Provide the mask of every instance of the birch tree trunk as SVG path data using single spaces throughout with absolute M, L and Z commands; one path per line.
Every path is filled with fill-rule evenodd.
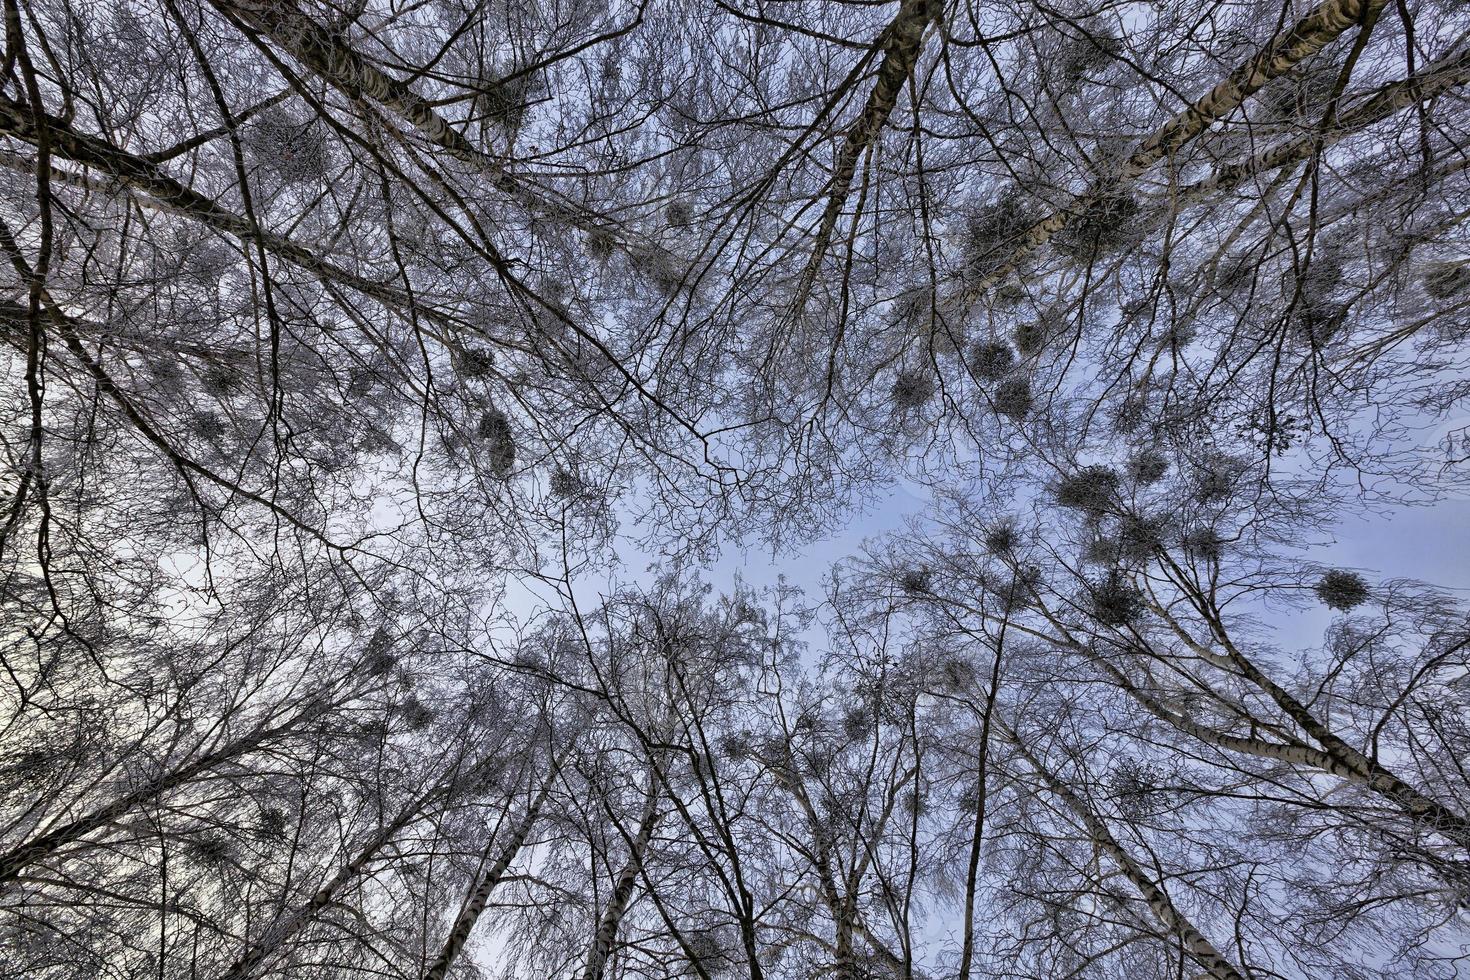
M 582 973 L 582 980 L 602 980 L 607 963 L 616 942 L 620 924 L 628 908 L 644 856 L 658 819 L 657 804 L 658 796 L 654 782 L 650 779 L 638 829 L 630 844 L 629 856 L 615 880 L 614 889 L 604 909 Z
M 1187 954 L 1217 980 L 1246 980 L 1243 976 L 1173 903 L 1160 884 L 1153 880 L 1117 841 L 1100 818 L 1029 750 L 1014 730 L 997 714 L 994 723 L 1058 799 L 1082 821 L 1094 843 L 1112 858 L 1143 897 L 1163 925 L 1174 934 Z
M 1097 184 L 1030 226 L 1016 247 L 999 266 L 963 291 L 962 308 L 969 309 L 989 288 L 1014 273 L 1024 258 L 1041 247 L 1090 207 L 1123 187 L 1203 133 L 1213 123 L 1226 117 L 1268 82 L 1282 75 L 1382 8 L 1387 0 L 1327 0 L 1283 32 L 1204 95 L 1178 113 L 1135 149 L 1116 176 Z
M 494 890 L 524 844 L 540 813 L 560 772 L 560 763 L 554 763 L 551 771 L 494 861 L 474 883 L 453 925 L 441 951 L 424 975 L 424 980 L 442 980 L 462 950 L 470 934 L 486 906 Z M 487 842 L 484 857 L 489 857 L 491 844 Z
M 398 832 L 423 815 L 425 805 L 442 792 L 442 787 L 436 787 L 411 802 L 388 824 L 377 831 L 339 871 L 316 891 L 308 901 L 276 919 L 252 945 L 225 971 L 219 976 L 218 980 L 245 980 L 258 974 L 274 956 L 284 951 L 294 936 L 314 921 L 318 915 L 334 901 L 342 890 L 356 880 L 363 871 L 391 842 Z

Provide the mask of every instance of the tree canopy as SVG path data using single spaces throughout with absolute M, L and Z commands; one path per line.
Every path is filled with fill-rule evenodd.
M 997 0 L 492 0 L 0 0 L 0 823 L 0 975 L 48 980 L 471 980 L 817 980 L 1433 978 L 1470 974 L 1470 607 L 1456 585 L 1335 563 L 1326 546 L 1342 528 L 1426 507 L 1450 541 L 1470 539 L 1451 516 L 1470 488 L 1470 12 L 1457 0 Z M 794 582 L 711 584 L 716 559 L 752 547 L 801 565 L 895 485 L 923 497 L 922 513 Z

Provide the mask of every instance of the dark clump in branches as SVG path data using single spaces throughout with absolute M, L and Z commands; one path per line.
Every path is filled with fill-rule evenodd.
M 193 852 L 202 863 L 209 865 L 218 865 L 223 864 L 229 860 L 232 850 L 230 842 L 222 837 L 212 834 L 206 834 L 191 842 L 191 848 Z
M 873 728 L 873 717 L 871 711 L 864 706 L 858 705 L 850 708 L 844 713 L 841 724 L 843 733 L 850 741 L 862 741 L 869 737 Z
M 1307 69 L 1274 81 L 1261 91 L 1258 102 L 1266 118 L 1275 121 L 1287 122 L 1299 120 L 1314 110 L 1318 111 L 1331 94 L 1340 66 L 1329 63 L 1309 65 Z
M 1168 805 L 1173 795 L 1171 791 L 1165 788 L 1167 775 L 1160 767 L 1133 759 L 1126 759 L 1119 762 L 1109 773 L 1108 786 L 1109 794 L 1123 813 L 1127 816 L 1136 818 L 1152 816 Z
M 485 457 L 488 461 L 492 471 L 498 476 L 507 476 L 513 466 L 516 456 L 516 446 L 512 429 L 507 417 L 497 409 L 490 409 L 481 416 L 476 433 Z
M 193 414 L 190 420 L 190 428 L 197 437 L 209 441 L 221 439 L 230 431 L 229 425 L 222 416 L 215 412 L 201 411 Z
M 1446 978 L 1463 954 L 1470 851 L 1465 594 L 1303 561 L 1302 550 L 1403 503 L 1452 501 L 1465 484 L 1470 320 L 1470 68 L 1464 0 L 1307 0 L 1269 11 L 1189 0 L 1139 4 L 515 2 L 41 0 L 10 5 L 0 86 L 0 370 L 10 382 L 0 403 L 0 974 L 43 980 L 445 980 L 484 975 L 576 980 L 894 980 L 899 977 Z M 1302 605 L 1328 619 L 1325 639 L 1288 648 Z M 1420 544 L 1404 532 L 1374 541 L 1397 566 Z M 865 508 L 898 487 L 891 511 L 864 525 Z
M 1183 542 L 1185 549 L 1196 558 L 1208 561 L 1218 560 L 1222 556 L 1224 549 L 1224 542 L 1215 529 L 1205 527 L 1192 530 L 1185 535 Z
M 1347 311 L 1345 307 L 1325 301 L 1304 301 L 1298 308 L 1290 322 L 1290 326 L 1297 340 L 1313 351 L 1320 351 L 1342 335 L 1347 321 Z
M 1115 628 L 1124 627 L 1134 624 L 1141 618 L 1146 608 L 1146 603 L 1142 592 L 1137 588 L 1122 574 L 1116 571 L 1110 573 L 1102 581 L 1092 585 L 1087 596 L 1089 609 L 1094 619 L 1102 625 Z
M 1095 75 L 1108 67 L 1124 49 L 1121 40 L 1104 29 L 1094 29 L 1067 43 L 1059 59 L 1059 67 L 1062 77 L 1069 82 L 1078 82 Z
M 1015 362 L 1014 352 L 1007 342 L 997 339 L 979 341 L 973 346 L 968 361 L 969 369 L 979 379 L 989 381 L 999 380 L 1010 371 Z
M 1434 299 L 1446 300 L 1456 296 L 1470 288 L 1470 268 L 1461 263 L 1451 262 L 1438 262 L 1429 265 L 1423 274 L 1422 282 L 1425 292 Z
M 245 386 L 245 379 L 239 371 L 232 367 L 220 364 L 212 366 L 205 370 L 200 379 L 202 386 L 206 392 L 218 398 L 226 398 L 242 392 Z
M 289 819 L 284 810 L 274 806 L 264 808 L 261 812 L 254 832 L 262 839 L 268 842 L 280 842 L 284 841 L 289 830 Z
M 1034 400 L 1030 382 L 1024 378 L 1016 378 L 1001 383 L 994 390 L 991 396 L 992 404 L 996 413 L 1017 422 L 1024 420 L 1033 408 Z
M 892 387 L 891 393 L 896 409 L 905 412 L 916 410 L 925 406 L 932 400 L 936 392 L 935 380 L 932 372 L 924 368 L 900 369 Z
M 1157 517 L 1130 513 L 1126 513 L 1118 519 L 1117 538 L 1120 557 L 1125 561 L 1131 563 L 1139 563 L 1149 560 L 1161 547 L 1165 522 Z
M 311 120 L 297 121 L 277 106 L 260 114 L 249 126 L 247 143 L 259 165 L 271 170 L 288 182 L 318 181 L 324 178 L 329 160 L 326 141 L 317 123 Z
M 530 111 L 535 83 L 535 74 L 528 71 L 513 72 L 505 71 L 499 78 L 486 78 L 478 88 L 475 97 L 475 108 L 482 119 L 513 133 L 523 126 Z
M 931 572 L 926 568 L 919 567 L 902 570 L 898 577 L 898 583 L 903 593 L 912 597 L 923 597 L 929 594 L 931 590 Z
M 581 478 L 574 472 L 558 465 L 553 471 L 549 479 L 548 489 L 552 496 L 562 500 L 573 500 L 581 496 L 585 490 L 585 486 Z
M 380 628 L 373 633 L 366 646 L 364 657 L 365 669 L 370 676 L 382 676 L 391 672 L 397 663 L 397 657 L 393 647 L 392 635 L 385 629 Z
M 1016 347 L 1021 353 L 1030 356 L 1038 353 L 1046 347 L 1051 337 L 1051 331 L 1048 324 L 1043 320 L 1030 320 L 1017 325 L 1014 330 L 1013 336 Z
M 986 576 L 984 581 L 987 588 L 997 602 L 1001 611 L 1007 614 L 1012 614 L 1038 605 L 1040 592 L 1046 583 L 1044 570 L 1037 564 L 1024 563 L 1001 569 L 997 574 Z
M 731 951 L 731 945 L 721 931 L 711 928 L 701 928 L 693 931 L 686 940 L 691 957 L 703 975 L 721 975 L 730 968 L 735 961 L 735 956 Z
M 665 209 L 665 219 L 669 227 L 676 230 L 681 230 L 689 228 L 694 218 L 694 209 L 687 201 L 677 200 L 668 204 Z
M 1035 216 L 1016 190 L 1007 190 L 968 218 L 964 232 L 964 250 L 969 264 L 976 273 L 984 275 L 1003 263 L 1022 240 L 1035 220 Z
M 1018 546 L 1019 536 L 1014 524 L 1008 521 L 1000 521 L 990 527 L 984 534 L 983 543 L 989 551 L 998 556 L 1007 556 Z
M 950 692 L 961 692 L 973 686 L 976 679 L 975 667 L 968 661 L 959 657 L 946 657 L 934 673 L 934 680 L 940 689 Z
M 1168 457 L 1160 451 L 1151 449 L 1137 453 L 1130 462 L 1128 470 L 1130 478 L 1141 485 L 1146 486 L 1157 483 L 1167 475 L 1170 465 Z
M 1148 420 L 1148 402 L 1143 395 L 1133 394 L 1119 401 L 1114 411 L 1113 420 L 1113 427 L 1119 434 L 1132 434 L 1139 431 Z
M 0 774 L 17 786 L 43 781 L 50 777 L 62 774 L 69 768 L 69 760 L 64 752 L 58 752 L 43 748 L 29 748 L 15 755 L 0 766 Z
M 1136 219 L 1140 212 L 1140 206 L 1135 198 L 1127 194 L 1113 194 L 1096 201 L 1052 239 L 1053 246 L 1067 256 L 1077 260 L 1090 260 L 1120 249 L 1134 242 L 1136 231 Z
M 409 731 L 421 731 L 432 725 L 436 717 L 435 710 L 416 697 L 411 695 L 399 706 L 398 711 L 403 723 Z
M 600 229 L 595 229 L 587 234 L 584 246 L 588 255 L 594 262 L 601 263 L 607 262 L 615 252 L 617 247 L 617 240 L 610 232 Z
M 747 760 L 753 755 L 754 750 L 748 736 L 742 732 L 721 734 L 718 739 L 716 745 L 719 756 L 728 761 L 737 764 Z
M 1347 612 L 1366 602 L 1370 597 L 1369 587 L 1364 578 L 1356 573 L 1343 570 L 1331 570 L 1324 574 L 1314 587 L 1315 592 L 1321 602 L 1335 610 Z
M 1120 483 L 1119 475 L 1110 468 L 1099 466 L 1089 466 L 1063 478 L 1057 484 L 1055 490 L 1055 500 L 1061 507 L 1078 511 L 1093 517 L 1101 516 L 1115 506 Z
M 461 351 L 459 359 L 459 369 L 464 376 L 470 378 L 481 378 L 491 373 L 495 364 L 495 359 L 492 353 L 486 349 L 475 347 L 467 347 Z
M 1194 474 L 1194 490 L 1196 499 L 1203 504 L 1216 504 L 1229 500 L 1241 477 L 1241 466 L 1237 460 L 1218 454 L 1213 454 L 1207 457 L 1196 466 Z

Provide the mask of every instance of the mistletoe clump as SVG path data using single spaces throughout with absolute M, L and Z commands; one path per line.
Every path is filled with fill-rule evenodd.
M 1304 303 L 1297 311 L 1291 322 L 1296 338 L 1313 351 L 1321 351 L 1342 334 L 1347 321 L 1347 309 L 1342 306 L 1324 301 Z
M 1038 594 L 1045 584 L 1043 572 L 1037 565 L 1025 564 L 985 578 L 987 590 L 995 596 L 1002 610 L 1008 614 L 1015 613 L 1035 605 L 1038 600 Z
M 1143 594 L 1115 570 L 1101 582 L 1091 587 L 1089 604 L 1094 619 L 1104 626 L 1119 628 L 1133 624 L 1142 616 L 1146 605 Z
M 1084 563 L 1114 567 L 1123 561 L 1117 539 L 1107 536 L 1097 535 L 1087 541 L 1080 556 Z
M 1347 612 L 1367 601 L 1370 597 L 1369 586 L 1362 576 L 1345 570 L 1331 570 L 1324 575 L 1313 588 L 1319 599 L 1330 608 L 1340 611 Z
M 1223 455 L 1216 454 L 1205 459 L 1196 469 L 1194 474 L 1195 482 L 1195 497 L 1202 504 L 1220 503 L 1230 498 L 1241 475 L 1241 468 L 1237 461 Z
M 201 863 L 213 865 L 225 863 L 229 859 L 231 852 L 231 844 L 225 839 L 217 835 L 209 834 L 200 837 L 191 842 L 191 849 L 196 857 Z
M 1290 121 L 1309 116 L 1315 111 L 1320 117 L 1322 108 L 1331 96 L 1337 75 L 1337 71 L 1318 69 L 1292 73 L 1285 78 L 1277 79 L 1263 89 L 1259 97 L 1259 103 L 1266 118 L 1278 122 Z
M 399 706 L 397 710 L 406 728 L 411 731 L 420 731 L 430 726 L 435 719 L 435 711 L 415 696 L 410 695 L 403 704 Z
M 1016 347 L 1023 354 L 1032 355 L 1041 351 L 1047 344 L 1049 337 L 1049 332 L 1045 323 L 1039 320 L 1023 322 L 1016 327 L 1013 334 Z
M 1131 243 L 1140 205 L 1131 195 L 1119 194 L 1105 197 L 1097 201 L 1051 240 L 1057 250 L 1076 260 L 1088 260 L 1119 249 Z
M 691 929 L 686 941 L 691 959 L 700 967 L 700 972 L 706 975 L 713 975 L 722 973 L 734 963 L 734 954 L 729 951 L 734 944 L 715 927 Z
M 738 763 L 749 759 L 754 751 L 747 735 L 742 732 L 732 732 L 721 735 L 717 742 L 717 749 L 720 756 L 729 761 Z
M 58 771 L 56 767 L 58 761 L 54 753 L 45 749 L 32 747 L 17 753 L 12 759 L 9 765 L 0 768 L 0 772 L 5 772 L 19 783 L 26 783 L 42 780 Z
M 481 417 L 477 429 L 477 434 L 491 469 L 498 476 L 507 476 L 514 464 L 516 453 L 516 447 L 511 426 L 505 414 L 496 409 L 490 409 Z
M 1006 555 L 1012 552 L 1018 542 L 1018 535 L 1014 524 L 1007 521 L 1002 521 L 990 527 L 985 533 L 983 543 L 990 552 L 997 555 Z
M 1030 229 L 1035 218 L 1024 205 L 1017 191 L 1009 190 L 970 217 L 965 230 L 964 249 L 968 262 L 977 273 L 984 275 L 1003 265 L 1006 259 Z
M 1183 542 L 1186 549 L 1197 558 L 1209 561 L 1219 560 L 1223 552 L 1224 542 L 1213 528 L 1206 527 L 1193 530 L 1186 534 Z
M 298 121 L 281 109 L 272 109 L 261 114 L 247 132 L 246 143 L 259 164 L 270 169 L 286 182 L 301 183 L 320 180 L 324 175 L 329 162 L 327 145 L 320 126 L 313 121 Z
M 1117 533 L 1118 552 L 1121 559 L 1131 563 L 1146 562 L 1161 547 L 1164 523 L 1160 518 L 1129 513 L 1124 515 L 1119 519 Z
M 992 404 L 996 413 L 1017 422 L 1022 421 L 1030 412 L 1034 403 L 1034 399 L 1029 381 L 1023 377 L 999 383 L 992 395 Z
M 515 132 L 521 128 L 531 108 L 530 99 L 535 81 L 531 73 L 505 71 L 500 78 L 484 79 L 474 99 L 475 107 L 482 119 L 502 127 L 509 132 Z
M 228 431 L 228 425 L 218 413 L 204 411 L 194 413 L 190 422 L 190 427 L 194 434 L 202 439 L 211 440 L 222 438 Z
M 373 633 L 366 646 L 364 666 L 370 676 L 381 676 L 390 672 L 397 663 L 397 658 L 392 648 L 393 644 L 391 635 L 386 629 L 380 628 Z
M 285 841 L 288 828 L 288 818 L 284 810 L 276 807 L 267 807 L 261 811 L 259 821 L 255 832 L 263 840 L 273 842 Z
M 1062 77 L 1073 84 L 1087 79 L 1106 69 L 1123 51 L 1123 42 L 1104 27 L 1090 25 L 1080 37 L 1071 40 L 1064 48 L 1057 60 Z
M 1169 470 L 1169 460 L 1162 451 L 1151 449 L 1146 449 L 1134 456 L 1129 465 L 1129 475 L 1137 483 L 1145 486 L 1154 484 L 1162 480 Z
M 928 569 L 922 568 L 910 568 L 902 571 L 899 576 L 898 580 L 901 590 L 906 594 L 917 597 L 926 595 L 930 593 L 930 573 Z
M 864 706 L 855 706 L 846 712 L 842 721 L 842 728 L 845 735 L 850 741 L 860 741 L 866 739 L 872 729 L 873 719 L 871 712 Z
M 1108 786 L 1109 794 L 1125 814 L 1136 817 L 1152 816 L 1168 805 L 1172 794 L 1165 788 L 1167 775 L 1160 767 L 1126 758 L 1109 773 Z
M 899 372 L 893 384 L 892 397 L 896 407 L 901 411 L 911 411 L 923 407 L 932 399 L 935 393 L 935 383 L 932 373 L 924 369 L 906 369 Z
M 1055 493 L 1057 503 L 1064 508 L 1080 511 L 1090 516 L 1100 516 L 1111 508 L 1116 497 L 1120 481 L 1116 472 L 1105 466 L 1090 466 L 1064 478 L 1058 483 Z
M 665 218 L 670 228 L 680 230 L 688 228 L 693 220 L 693 207 L 687 202 L 678 200 L 670 203 L 665 210 Z
M 201 377 L 201 383 L 206 392 L 218 398 L 223 398 L 231 396 L 239 392 L 244 386 L 244 382 L 239 372 L 226 365 L 216 365 L 207 369 Z
M 1448 299 L 1470 288 L 1470 267 L 1454 262 L 1434 262 L 1424 271 L 1422 282 L 1425 292 L 1434 299 Z
M 616 248 L 617 241 L 612 234 L 600 229 L 588 233 L 584 246 L 589 257 L 599 263 L 607 261 L 613 254 Z
M 472 347 L 467 347 L 460 352 L 459 363 L 460 372 L 466 377 L 473 378 L 480 378 L 490 373 L 493 369 L 495 362 L 493 354 L 489 351 L 482 348 Z
M 959 657 L 951 657 L 945 659 L 939 666 L 935 674 L 934 679 L 938 686 L 950 692 L 957 692 L 970 687 L 974 683 L 975 675 L 974 667 L 967 661 Z
M 551 474 L 548 488 L 552 496 L 564 500 L 570 500 L 581 496 L 584 490 L 584 485 L 580 477 L 576 473 L 559 466 Z
M 1138 431 L 1148 419 L 1148 401 L 1143 395 L 1134 394 L 1120 400 L 1114 411 L 1113 427 L 1119 434 L 1130 434 Z
M 1010 371 L 1015 361 L 1014 352 L 1008 343 L 999 339 L 977 341 L 973 348 L 968 362 L 971 372 L 980 379 L 990 381 L 998 380 Z

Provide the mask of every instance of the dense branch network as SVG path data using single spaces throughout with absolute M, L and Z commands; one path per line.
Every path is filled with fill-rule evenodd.
M 1470 389 L 1470 15 L 1454 0 L 1102 3 L 587 0 L 0 0 L 0 371 L 0 974 L 40 978 L 728 980 L 978 980 L 982 978 L 1453 978 L 1470 968 L 1470 612 L 1454 589 L 1333 565 L 1324 548 L 1344 522 L 1464 498 Z M 899 483 L 926 502 L 910 522 L 796 584 L 709 586 L 710 561 L 756 545 L 800 563 Z

